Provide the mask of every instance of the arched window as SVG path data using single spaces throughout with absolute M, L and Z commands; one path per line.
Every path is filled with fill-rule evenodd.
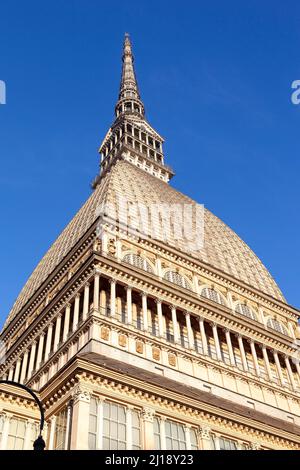
M 164 279 L 168 280 L 168 281 L 178 285 L 179 286 L 189 290 L 192 290 L 192 288 L 189 282 L 181 275 L 176 272 L 172 271 L 167 271 L 164 276 Z
M 125 255 L 124 259 L 123 257 L 123 262 L 128 263 L 135 266 L 140 269 L 141 269 L 150 273 L 153 273 L 153 270 L 148 261 L 140 256 L 132 253 Z
M 248 305 L 244 304 L 238 304 L 235 308 L 235 312 L 239 314 L 247 317 L 257 321 L 257 316 L 256 314 Z
M 210 300 L 216 303 L 226 306 L 226 303 L 222 295 L 216 290 L 211 288 L 206 287 L 204 288 L 203 288 L 201 292 L 201 296 Z
M 267 322 L 267 327 L 271 329 L 275 330 L 280 333 L 284 335 L 288 335 L 288 333 L 284 325 L 280 322 L 273 318 L 269 318 Z

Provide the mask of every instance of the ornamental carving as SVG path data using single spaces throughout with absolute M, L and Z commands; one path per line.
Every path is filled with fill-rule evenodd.
M 72 399 L 73 397 L 74 404 L 78 401 L 82 401 L 86 403 L 90 403 L 91 394 L 89 390 L 85 388 L 81 385 L 79 384 L 74 390 L 72 394 Z
M 101 330 L 101 339 L 105 340 L 106 341 L 110 340 L 109 339 L 109 329 L 105 327 L 102 327 Z
M 168 357 L 169 365 L 171 365 L 173 367 L 177 366 L 176 365 L 176 356 L 173 354 L 169 354 Z
M 112 237 L 110 240 L 109 238 L 108 245 L 108 253 L 113 256 L 117 255 L 116 254 L 116 243 L 114 239 Z
M 160 349 L 156 347 L 153 347 L 152 350 L 152 356 L 154 360 L 159 361 L 160 359 Z
M 119 335 L 118 340 L 119 345 L 122 347 L 126 347 L 127 345 L 127 337 L 124 335 Z
M 206 439 L 210 439 L 211 435 L 211 428 L 207 426 L 204 426 L 200 428 L 200 432 L 201 438 Z
M 99 252 L 101 252 L 102 246 L 102 241 L 98 238 L 96 238 L 96 239 L 93 246 L 94 251 Z
M 147 407 L 144 407 L 142 411 L 142 416 L 143 420 L 147 422 L 152 423 L 154 422 L 155 410 L 151 408 Z
M 143 342 L 139 341 L 137 341 L 136 344 L 136 352 L 140 354 L 143 354 L 144 352 L 144 346 Z

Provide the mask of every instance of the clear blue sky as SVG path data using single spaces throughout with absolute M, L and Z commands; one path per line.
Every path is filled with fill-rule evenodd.
M 121 66 L 121 50 L 124 32 L 129 31 L 133 41 L 138 78 L 149 121 L 166 139 L 166 160 L 177 172 L 172 185 L 205 205 L 236 231 L 250 246 L 268 267 L 291 304 L 300 307 L 300 252 L 298 244 L 300 225 L 299 153 L 300 107 L 291 104 L 291 83 L 300 77 L 300 1 L 253 0 L 248 2 L 234 1 L 119 1 L 83 0 L 21 1 L 9 0 L 0 3 L 0 78 L 7 84 L 7 104 L 0 106 L 0 154 L 1 158 L 0 189 L 1 230 L 0 235 L 0 325 L 4 319 L 23 284 L 48 247 L 90 194 L 89 184 L 98 170 L 97 148 L 113 119 L 113 109 L 117 96 Z

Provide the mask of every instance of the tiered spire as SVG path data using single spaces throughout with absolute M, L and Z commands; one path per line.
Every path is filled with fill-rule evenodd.
M 144 106 L 141 100 L 140 96 L 135 72 L 134 67 L 134 57 L 132 52 L 132 48 L 130 38 L 128 33 L 126 33 L 125 36 L 122 61 L 123 61 L 122 72 L 119 96 L 115 111 L 117 118 L 121 115 L 128 114 L 136 114 L 143 118 L 144 116 Z
M 116 119 L 106 135 L 100 147 L 99 152 L 101 156 L 100 173 L 93 182 L 92 187 L 95 188 L 106 174 L 117 161 L 121 159 L 125 160 L 167 183 L 174 174 L 173 170 L 164 163 L 163 144 L 164 140 L 152 127 L 145 118 L 145 112 L 143 103 L 140 97 L 134 66 L 134 59 L 129 35 L 126 32 L 124 43 L 122 60 L 123 60 L 121 81 L 118 101 L 115 108 Z

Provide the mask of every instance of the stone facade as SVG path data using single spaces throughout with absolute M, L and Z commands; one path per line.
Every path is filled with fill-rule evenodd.
M 47 424 L 46 437 L 48 449 L 216 449 L 300 449 L 300 368 L 296 357 L 298 311 L 287 304 L 280 290 L 266 269 L 239 237 L 211 213 L 205 210 L 204 245 L 196 254 L 186 250 L 183 244 L 174 240 L 155 240 L 122 226 L 112 210 L 120 195 L 130 204 L 142 202 L 146 206 L 161 202 L 196 203 L 172 188 L 168 183 L 174 172 L 165 165 L 161 138 L 146 121 L 135 77 L 130 40 L 126 35 L 124 47 L 122 79 L 115 121 L 101 145 L 101 172 L 95 181 L 93 194 L 46 254 L 21 292 L 1 333 L 1 339 L 7 347 L 6 362 L 0 366 L 0 377 L 26 384 L 37 392 L 45 407 Z M 31 448 L 36 433 L 39 416 L 32 399 L 9 386 L 0 387 L 0 448 Z

